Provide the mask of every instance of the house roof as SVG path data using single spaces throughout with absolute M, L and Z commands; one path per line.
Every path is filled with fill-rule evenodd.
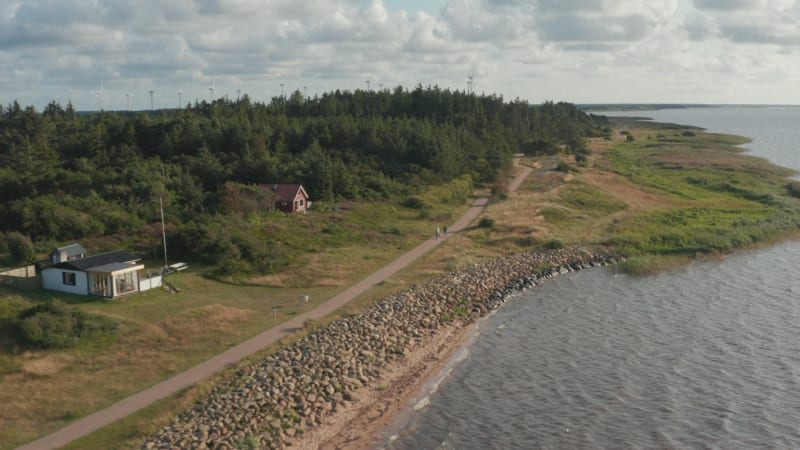
M 141 259 L 133 254 L 123 250 L 117 250 L 83 258 L 59 263 L 51 267 L 72 270 L 84 271 L 113 263 L 129 263 L 137 261 Z
M 87 269 L 92 272 L 110 274 L 118 272 L 130 272 L 136 270 L 144 269 L 144 265 L 139 264 L 139 265 L 127 262 L 114 262 L 103 265 L 94 267 Z
M 61 247 L 60 247 L 55 250 L 56 253 L 60 253 L 65 252 L 69 258 L 71 257 L 87 253 L 86 252 L 86 249 L 79 244 L 76 243 Z
M 308 199 L 308 195 L 301 184 L 270 184 L 265 186 L 275 193 L 277 201 L 293 201 L 299 194 Z

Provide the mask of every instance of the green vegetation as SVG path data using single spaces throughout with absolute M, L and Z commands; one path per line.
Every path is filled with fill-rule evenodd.
M 473 227 L 452 236 L 422 261 L 378 285 L 339 314 L 352 314 L 369 302 L 442 271 L 458 270 L 492 256 L 539 248 L 558 248 L 571 243 L 612 243 L 630 256 L 621 267 L 632 274 L 672 268 L 698 255 L 713 254 L 779 237 L 798 229 L 798 184 L 784 179 L 788 171 L 739 152 L 743 138 L 710 134 L 678 125 L 625 122 L 631 142 L 621 139 L 598 153 L 596 143 L 613 134 L 605 121 L 574 112 L 571 105 L 550 103 L 532 108 L 526 103 L 419 88 L 413 91 L 336 93 L 310 100 L 294 97 L 264 105 L 222 101 L 152 114 L 79 114 L 52 104 L 43 115 L 11 105 L 0 113 L 0 190 L 0 227 L 42 250 L 55 242 L 92 237 L 94 246 L 126 246 L 159 258 L 158 196 L 165 195 L 171 258 L 191 259 L 193 269 L 170 277 L 182 293 L 174 297 L 156 290 L 112 302 L 41 293 L 14 294 L 0 286 L 0 390 L 9 393 L 4 421 L 13 425 L 13 432 L 0 432 L 0 448 L 12 447 L 198 363 L 251 336 L 314 307 L 431 235 L 433 228 L 463 214 L 475 186 L 483 195 L 491 188 L 503 202 L 491 202 L 488 213 Z M 119 448 L 156 429 L 175 411 L 188 407 L 200 393 L 192 388 L 74 444 L 72 448 Z M 276 181 L 306 183 L 315 207 L 304 216 L 264 212 L 271 199 L 257 185 Z M 32 336 L 44 336 L 47 328 L 76 347 L 38 350 L 19 343 L 20 313 L 56 297 L 71 305 L 32 321 Z M 515 194 L 499 189 L 512 151 L 539 155 L 525 162 L 538 170 Z M 73 312 L 109 320 L 87 328 L 98 334 L 100 345 L 91 346 L 67 332 L 83 329 Z M 302 334 L 332 319 L 305 322 Z M 11 239 L 0 243 L 0 252 L 11 254 Z M 448 318 L 468 314 L 468 308 L 458 307 Z M 585 137 L 598 135 L 589 153 Z
M 72 308 L 57 302 L 49 302 L 35 305 L 20 312 L 15 323 L 17 330 L 16 335 L 22 345 L 42 349 L 65 348 L 75 346 L 83 340 L 91 339 L 95 345 L 99 341 L 106 340 L 113 335 L 115 328 L 115 323 L 106 317 L 88 313 Z
M 488 217 L 483 217 L 479 220 L 478 224 L 478 228 L 493 228 L 495 224 L 494 220 Z
M 35 251 L 34 246 L 29 237 L 19 232 L 13 231 L 5 233 L 5 238 L 4 247 L 8 252 L 10 259 L 10 264 L 29 264 L 34 258 Z
M 505 102 L 503 98 L 417 86 L 414 90 L 338 91 L 310 99 L 297 92 L 286 98 L 276 98 L 269 104 L 254 103 L 247 97 L 234 101 L 223 99 L 189 105 L 182 109 L 135 113 L 113 112 L 82 114 L 54 102 L 40 112 L 13 102 L 0 111 L 0 230 L 19 233 L 30 238 L 41 253 L 65 242 L 80 241 L 93 250 L 124 244 L 131 250 L 158 255 L 160 199 L 165 205 L 169 241 L 179 242 L 171 257 L 210 263 L 209 255 L 219 253 L 226 262 L 213 269 L 216 275 L 273 273 L 290 264 L 293 249 L 253 226 L 267 227 L 272 218 L 257 217 L 261 224 L 248 224 L 250 215 L 269 209 L 271 199 L 260 186 L 277 183 L 304 183 L 313 203 L 322 208 L 343 201 L 393 201 L 417 196 L 423 206 L 432 204 L 427 196 L 461 202 L 473 183 L 491 182 L 510 161 L 513 153 L 525 150 L 547 152 L 582 148 L 585 137 L 600 133 L 605 120 L 585 114 L 569 103 L 548 103 L 536 107 L 521 101 Z M 424 207 L 420 218 L 434 217 Z M 436 189 L 453 181 L 458 185 Z M 199 237 L 197 248 L 190 243 Z
M 729 251 L 797 231 L 800 226 L 800 205 L 793 197 L 791 183 L 787 186 L 786 176 L 792 174 L 791 170 L 776 166 L 761 158 L 740 154 L 741 148 L 732 146 L 747 141 L 739 137 L 685 131 L 669 134 L 657 134 L 654 139 L 644 139 L 618 144 L 608 155 L 616 171 L 645 189 L 671 198 L 676 206 L 648 211 L 619 221 L 613 227 L 613 242 L 622 251 L 632 255 L 676 255 L 686 257 Z M 657 267 L 662 263 L 648 256 L 629 263 L 626 267 L 638 272 L 644 266 Z M 645 129 L 640 134 L 653 138 L 652 130 Z

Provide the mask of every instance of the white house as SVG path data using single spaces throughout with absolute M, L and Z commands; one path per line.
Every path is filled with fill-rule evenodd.
M 61 260 L 60 256 L 64 253 L 57 249 L 53 256 L 54 263 L 58 252 L 59 262 L 42 269 L 43 288 L 80 295 L 94 295 L 112 298 L 140 291 L 140 272 L 144 270 L 144 265 L 138 263 L 141 259 L 126 251 L 119 250 L 86 257 L 71 259 Z
M 70 245 L 62 247 L 57 248 L 51 255 L 52 263 L 55 264 L 72 260 L 83 258 L 85 257 L 87 252 L 80 244 L 75 243 Z

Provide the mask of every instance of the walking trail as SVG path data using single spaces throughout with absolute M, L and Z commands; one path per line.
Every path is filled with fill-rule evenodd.
M 124 399 L 104 409 L 88 415 L 73 422 L 59 430 L 18 448 L 17 450 L 47 450 L 61 447 L 128 416 L 156 401 L 174 394 L 223 370 L 249 356 L 270 346 L 301 328 L 306 319 L 320 319 L 328 315 L 407 266 L 440 244 L 445 239 L 429 239 L 372 274 L 338 294 L 316 308 L 291 319 L 249 339 L 202 363 L 138 393 Z M 468 211 L 454 224 L 449 228 L 449 232 L 458 233 L 467 227 L 485 208 L 489 199 L 487 195 L 476 199 Z M 515 157 L 514 164 L 523 168 L 509 186 L 509 191 L 513 192 L 532 171 L 531 167 L 519 166 L 519 157 Z

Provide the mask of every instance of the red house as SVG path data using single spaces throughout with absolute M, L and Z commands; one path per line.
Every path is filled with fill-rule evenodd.
M 308 199 L 308 195 L 301 184 L 273 184 L 267 186 L 269 190 L 273 192 L 274 196 L 273 209 L 289 213 L 298 212 L 305 212 L 309 205 Z

